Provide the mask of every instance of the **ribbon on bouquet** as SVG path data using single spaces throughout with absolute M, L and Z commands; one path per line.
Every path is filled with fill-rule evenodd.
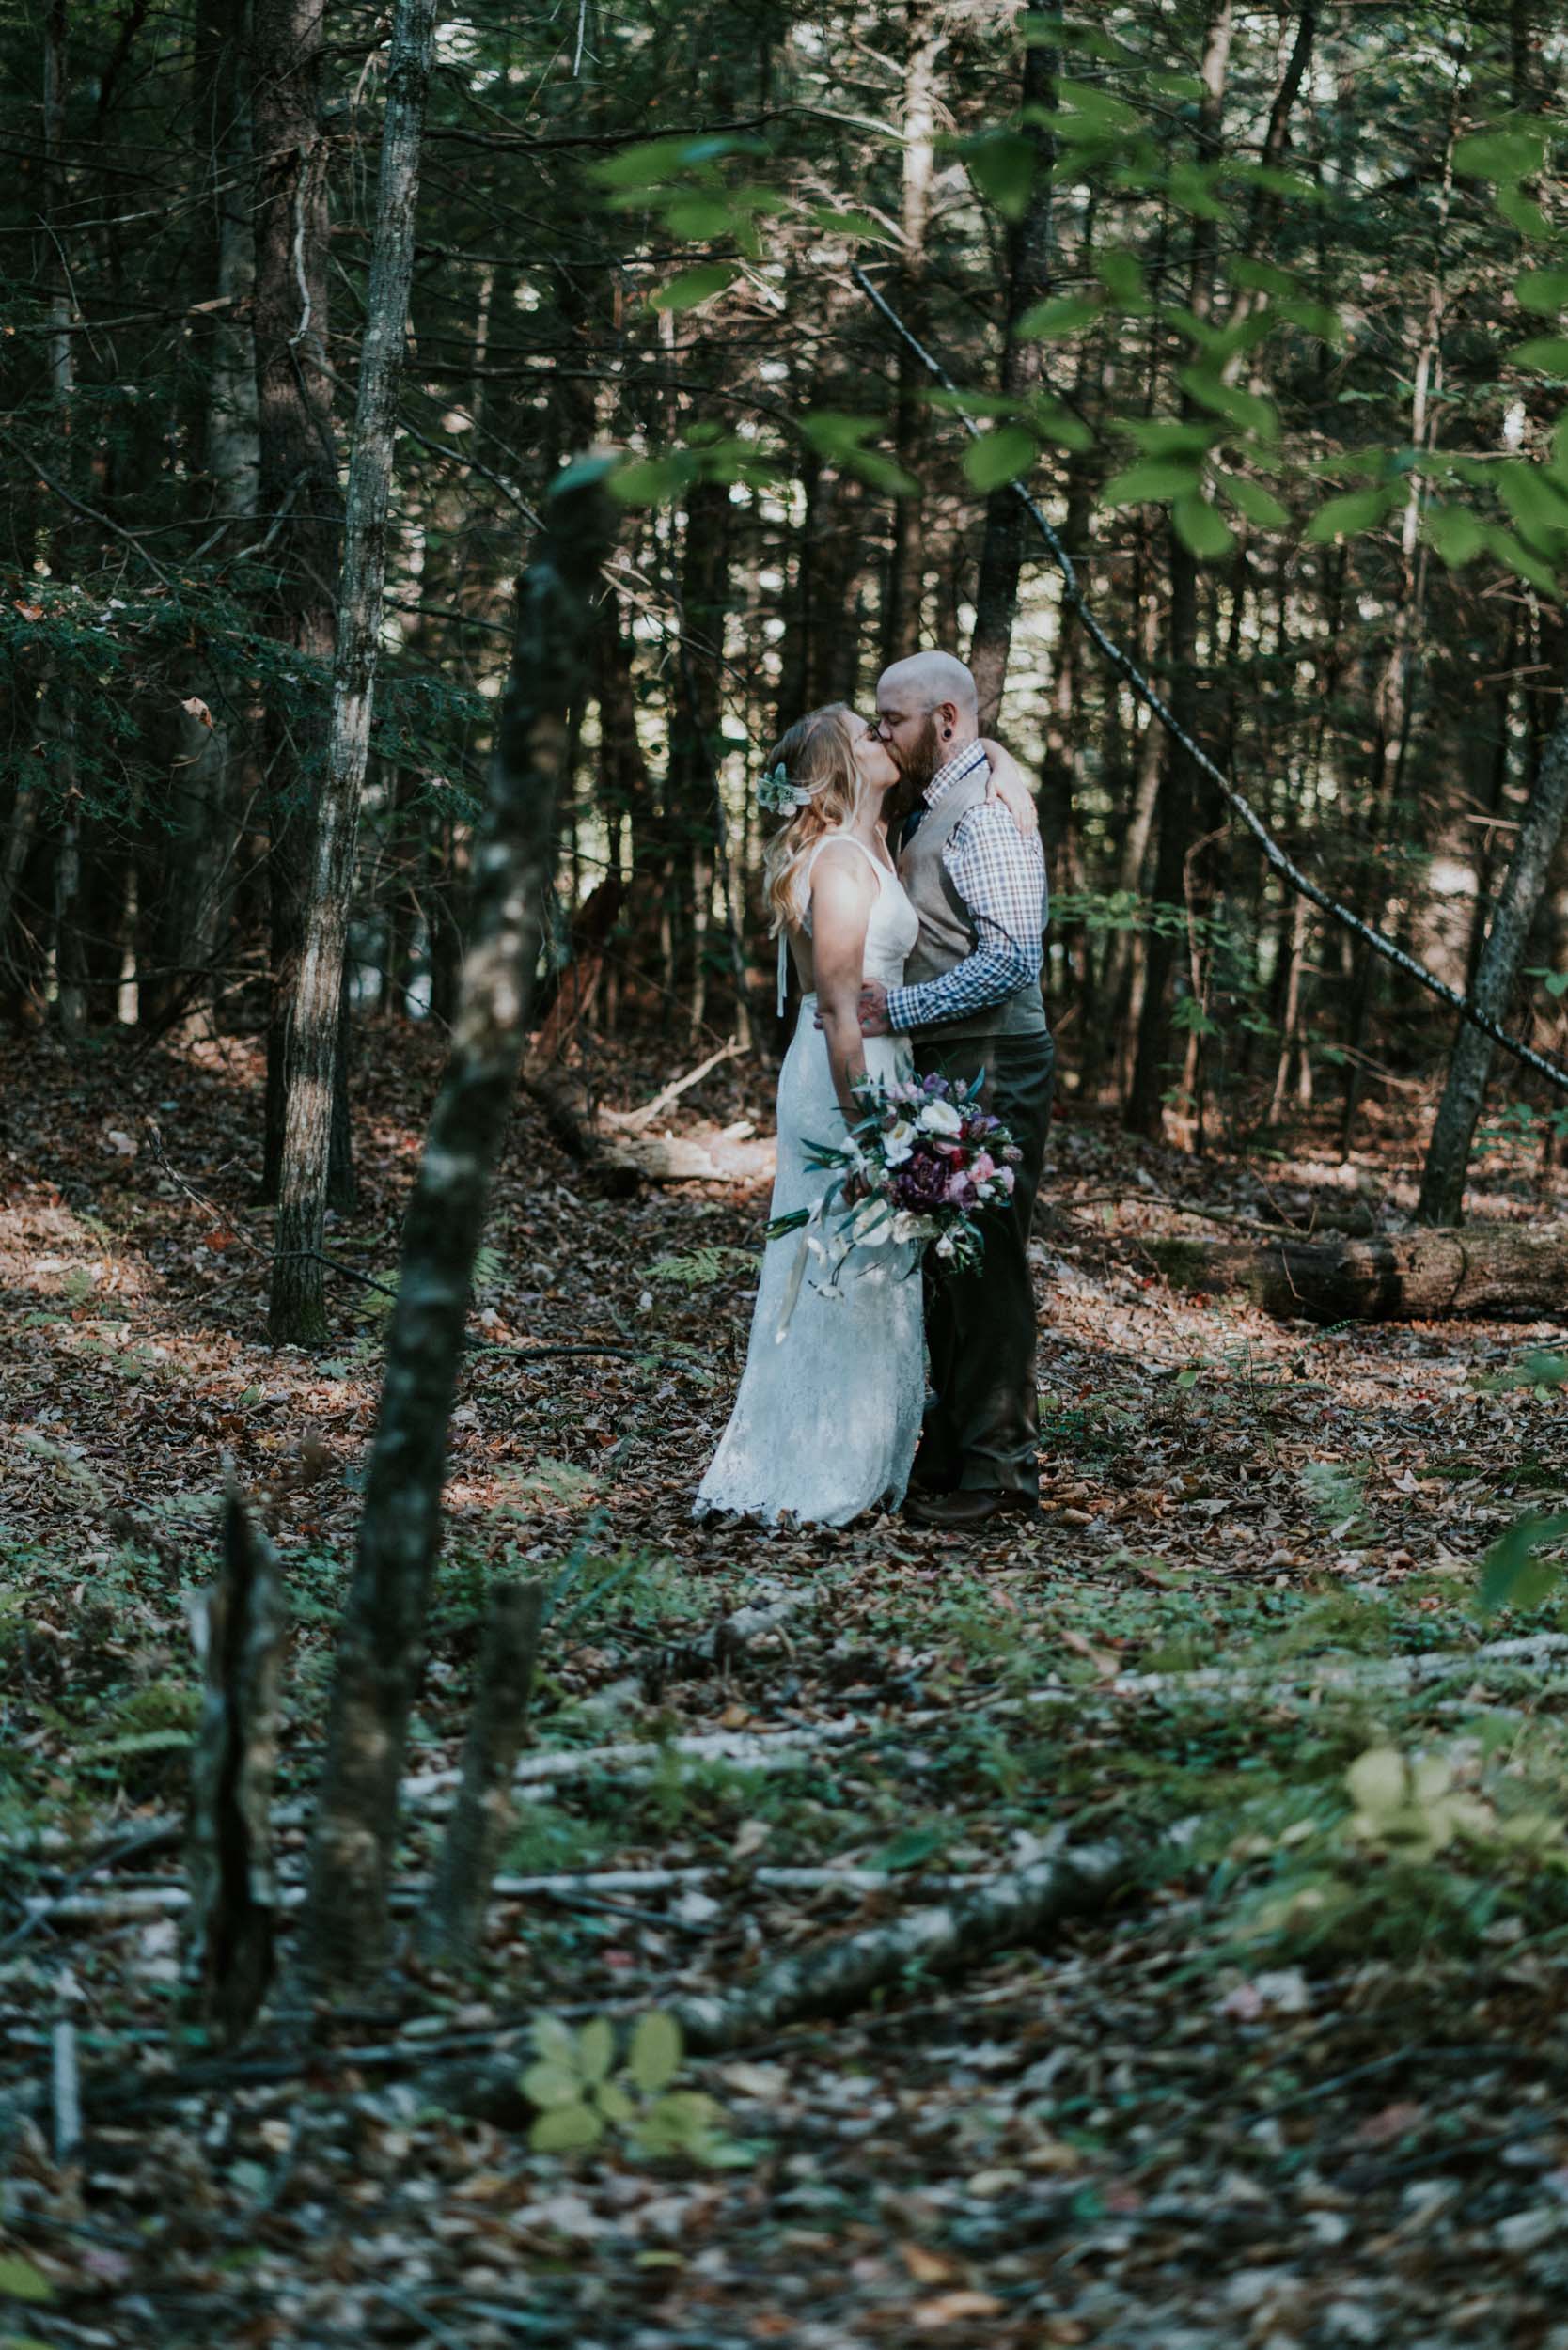
M 895 1239 L 896 1216 L 885 1200 L 872 1197 L 853 1207 L 842 1219 L 838 1233 L 819 1238 L 818 1231 L 826 1225 L 828 1206 L 842 1188 L 842 1182 L 830 1183 L 808 1211 L 802 1212 L 799 1243 L 787 1279 L 774 1342 L 782 1345 L 788 1335 L 811 1257 L 815 1257 L 833 1268 L 829 1281 L 818 1286 L 820 1294 L 843 1296 L 839 1278 L 855 1246 L 878 1246 Z M 890 1270 L 885 1261 L 859 1267 L 851 1277 L 857 1281 L 885 1281 Z M 917 1250 L 910 1270 L 919 1261 Z

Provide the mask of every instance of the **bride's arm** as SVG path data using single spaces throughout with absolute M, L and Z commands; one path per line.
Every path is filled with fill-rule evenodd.
M 987 800 L 996 800 L 1006 807 L 1021 836 L 1027 838 L 1039 833 L 1038 812 L 1027 780 L 1019 764 L 1000 744 L 990 738 L 980 738 L 991 767 L 986 794 Z
M 866 1075 L 865 1048 L 858 1018 L 866 934 L 875 882 L 854 851 L 834 846 L 819 856 L 813 872 L 810 901 L 813 964 L 821 1023 L 824 1032 L 836 1095 L 848 1124 L 855 1124 L 863 1113 L 853 1089 Z

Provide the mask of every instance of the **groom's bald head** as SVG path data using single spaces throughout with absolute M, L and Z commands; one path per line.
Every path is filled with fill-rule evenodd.
M 879 677 L 876 698 L 879 731 L 909 785 L 917 792 L 952 755 L 978 737 L 978 694 L 970 670 L 953 655 L 938 650 L 921 651 L 892 664 Z

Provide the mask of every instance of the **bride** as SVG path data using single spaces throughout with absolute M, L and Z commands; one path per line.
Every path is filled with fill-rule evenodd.
M 858 1017 L 861 984 L 899 985 L 920 924 L 889 854 L 887 827 L 903 778 L 876 729 L 841 703 L 812 712 L 792 726 L 771 754 L 760 798 L 788 818 L 768 847 L 764 863 L 772 931 L 790 944 L 804 997 L 777 1089 L 777 1166 L 771 1212 L 775 1218 L 811 1205 L 833 1178 L 808 1158 L 809 1143 L 837 1144 L 862 1114 L 854 1089 L 867 1079 L 884 1087 L 914 1071 L 906 1036 L 863 1037 Z M 766 1246 L 743 1378 L 729 1422 L 694 1500 L 694 1517 L 721 1514 L 842 1525 L 880 1504 L 895 1508 L 903 1497 L 920 1428 L 924 1391 L 921 1290 L 915 1246 L 855 1246 L 828 1286 L 814 1261 L 791 1309 L 788 1296 L 801 1241 L 793 1231 Z M 1022 823 L 1035 821 L 1021 776 L 999 746 L 987 744 L 995 789 Z

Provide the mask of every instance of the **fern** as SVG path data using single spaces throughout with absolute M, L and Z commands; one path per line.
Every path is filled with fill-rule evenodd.
M 689 1288 L 709 1288 L 727 1278 L 755 1271 L 757 1261 L 752 1252 L 725 1245 L 706 1245 L 689 1253 L 666 1256 L 652 1265 L 649 1277 L 653 1280 Z

